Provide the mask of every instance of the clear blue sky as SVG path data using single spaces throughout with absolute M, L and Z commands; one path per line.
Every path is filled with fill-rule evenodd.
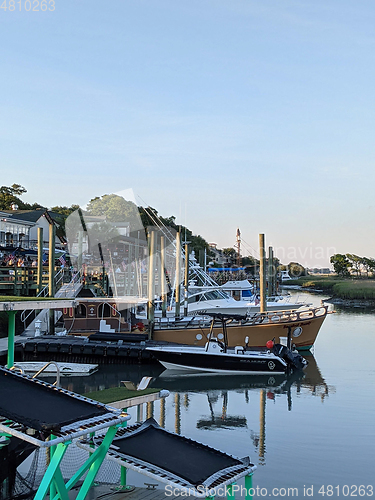
M 258 247 L 258 233 L 265 232 L 267 245 L 273 245 L 284 264 L 294 259 L 306 265 L 328 266 L 328 258 L 334 251 L 375 257 L 374 243 L 375 7 L 373 0 L 298 0 L 55 0 L 54 12 L 26 12 L 25 1 L 21 0 L 21 12 L 0 9 L 0 152 L 2 185 L 22 184 L 29 190 L 24 200 L 51 205 L 85 204 L 93 197 L 129 188 L 165 216 L 176 215 L 177 220 L 221 247 L 233 246 L 238 226 L 248 247 Z

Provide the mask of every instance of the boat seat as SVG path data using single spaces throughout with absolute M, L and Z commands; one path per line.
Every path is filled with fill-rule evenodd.
M 235 354 L 244 354 L 245 352 L 245 350 L 243 346 L 235 346 L 234 350 Z

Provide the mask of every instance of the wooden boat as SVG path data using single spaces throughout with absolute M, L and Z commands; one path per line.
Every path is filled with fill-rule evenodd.
M 207 341 L 204 347 L 194 346 L 181 346 L 169 345 L 146 347 L 161 364 L 166 368 L 212 372 L 231 374 L 247 374 L 266 375 L 271 373 L 278 374 L 296 370 L 301 370 L 307 366 L 307 361 L 299 354 L 290 350 L 285 345 L 275 344 L 271 339 L 267 343 L 267 349 L 255 350 L 248 347 L 248 336 L 242 345 L 237 345 L 234 349 L 228 348 L 228 333 L 226 324 L 230 317 L 219 314 L 213 316 Z M 223 338 L 221 342 L 215 335 L 222 332 Z M 219 320 L 220 325 L 216 325 Z
M 248 335 L 250 347 L 264 347 L 269 339 L 275 338 L 278 342 L 280 337 L 287 337 L 289 327 L 292 331 L 292 341 L 298 350 L 309 350 L 313 345 L 327 314 L 327 306 L 287 311 L 271 311 L 264 313 L 258 313 L 249 318 L 234 320 L 227 324 L 228 332 L 228 347 L 234 347 L 238 345 L 244 345 L 244 340 Z M 62 310 L 65 327 L 69 334 L 87 336 L 98 331 L 109 334 L 114 333 L 123 334 L 124 338 L 132 331 L 133 335 L 144 334 L 148 326 L 140 323 L 131 312 L 132 304 L 126 304 L 127 299 L 122 298 L 123 304 L 117 298 L 110 298 L 76 298 L 78 304 L 76 308 L 67 308 Z M 206 317 L 188 317 L 177 320 L 170 318 L 156 318 L 151 335 L 153 340 L 181 344 L 204 346 L 208 337 L 210 325 L 210 319 Z M 220 331 L 218 337 L 220 341 Z
M 227 324 L 228 338 L 228 347 L 233 347 L 244 344 L 245 338 L 249 336 L 249 346 L 259 348 L 265 346 L 268 340 L 275 338 L 278 342 L 280 338 L 287 337 L 290 328 L 291 332 L 292 342 L 298 350 L 309 350 L 313 345 L 320 329 L 327 315 L 328 306 L 292 311 L 274 311 L 257 314 L 248 320 L 233 321 Z M 179 322 L 161 321 L 156 323 L 152 336 L 153 340 L 198 346 L 204 346 L 208 338 L 209 332 L 209 325 L 203 320 L 201 324 L 192 322 L 179 326 Z M 219 340 L 223 340 L 219 331 L 216 336 Z

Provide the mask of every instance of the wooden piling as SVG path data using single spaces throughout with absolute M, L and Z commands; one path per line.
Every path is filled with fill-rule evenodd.
M 259 234 L 259 242 L 260 264 L 260 312 L 266 312 L 266 288 L 265 265 L 265 238 L 264 234 Z

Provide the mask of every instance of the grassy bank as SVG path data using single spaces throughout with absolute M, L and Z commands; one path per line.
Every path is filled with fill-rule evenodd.
M 375 280 L 371 279 L 343 278 L 319 276 L 317 277 L 308 276 L 306 277 L 302 277 L 297 280 L 288 281 L 288 284 L 299 285 L 306 290 L 311 289 L 318 289 L 330 294 L 335 297 L 350 300 L 368 300 L 375 301 Z

